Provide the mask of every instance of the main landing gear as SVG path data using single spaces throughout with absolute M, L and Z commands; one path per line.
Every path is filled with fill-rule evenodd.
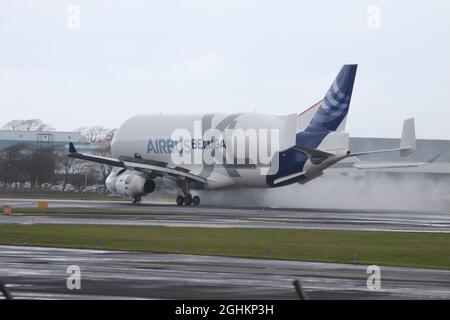
M 196 195 L 197 196 L 192 196 L 192 195 L 188 193 L 183 196 L 184 195 L 178 195 L 178 196 L 176 200 L 177 205 L 180 206 L 184 204 L 184 205 L 188 206 L 192 205 L 197 206 L 200 204 L 200 197 Z
M 177 195 L 176 203 L 179 207 L 183 205 L 188 206 L 192 205 L 196 206 L 200 205 L 200 197 L 197 195 L 193 196 L 190 192 L 190 187 L 189 182 L 187 179 L 181 186 L 180 184 L 181 190 L 181 194 Z

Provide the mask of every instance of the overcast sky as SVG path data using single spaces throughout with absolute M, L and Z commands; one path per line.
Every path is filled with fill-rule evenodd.
M 126 1 L 0 0 L 0 81 L 1 125 L 12 119 L 41 118 L 59 130 L 71 130 L 82 126 L 101 125 L 112 128 L 135 114 L 148 113 L 258 112 L 280 114 L 300 112 L 323 97 L 342 64 L 355 62 L 359 65 L 347 127 L 350 136 L 399 137 L 403 118 L 415 117 L 418 138 L 450 139 L 450 4 L 449 0 L 419 1 L 298 1 L 224 0 L 220 1 L 206 0 Z M 67 8 L 75 4 L 81 11 L 80 29 L 77 29 L 76 11 Z

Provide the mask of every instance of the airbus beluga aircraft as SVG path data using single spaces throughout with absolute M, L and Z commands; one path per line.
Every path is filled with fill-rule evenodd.
M 397 151 L 404 155 L 414 151 L 416 147 L 413 119 L 405 120 L 399 149 L 369 151 L 361 153 L 352 153 L 349 149 L 349 135 L 344 131 L 358 65 L 344 65 L 323 99 L 302 113 L 281 116 L 253 113 L 243 113 L 227 114 L 218 113 L 175 115 L 149 114 L 135 116 L 123 123 L 114 136 L 111 145 L 111 158 L 79 153 L 71 142 L 68 156 L 114 166 L 106 181 L 107 188 L 110 192 L 132 197 L 134 203 L 141 202 L 141 197 L 154 191 L 158 183 L 175 188 L 178 193 L 176 200 L 177 205 L 200 205 L 200 196 L 191 192 L 203 189 L 250 188 L 274 188 L 296 183 L 304 184 L 322 175 L 325 169 L 348 157 L 374 153 Z

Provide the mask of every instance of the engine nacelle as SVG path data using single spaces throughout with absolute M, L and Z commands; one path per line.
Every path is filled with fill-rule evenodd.
M 106 181 L 108 189 L 122 195 L 128 196 L 141 195 L 145 195 L 150 193 L 155 190 L 155 182 L 149 179 L 148 180 L 141 176 L 136 174 L 123 174 L 118 176 L 112 177 L 108 177 L 107 181 Z

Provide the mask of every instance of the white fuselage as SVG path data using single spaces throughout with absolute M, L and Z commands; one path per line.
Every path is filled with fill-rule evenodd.
M 118 130 L 113 139 L 111 149 L 112 156 L 116 158 L 140 158 L 145 161 L 154 161 L 165 164 L 171 167 L 180 167 L 208 179 L 207 188 L 221 188 L 234 186 L 253 187 L 267 187 L 266 176 L 276 170 L 276 162 L 271 160 L 278 158 L 279 142 L 283 135 L 286 117 L 282 117 L 253 113 L 244 113 L 240 114 L 203 114 L 181 115 L 138 115 L 124 122 Z M 229 135 L 237 132 L 246 135 L 246 141 L 241 150 L 237 145 L 231 152 L 232 139 Z M 264 151 L 272 158 L 265 162 L 260 161 L 259 156 Z M 226 157 L 218 157 L 220 153 L 232 152 Z M 271 141 L 276 141 L 277 146 L 271 146 Z M 205 159 L 205 154 L 210 155 L 209 159 Z M 250 139 L 255 139 L 256 134 L 257 144 Z M 248 158 L 255 160 L 250 162 Z

